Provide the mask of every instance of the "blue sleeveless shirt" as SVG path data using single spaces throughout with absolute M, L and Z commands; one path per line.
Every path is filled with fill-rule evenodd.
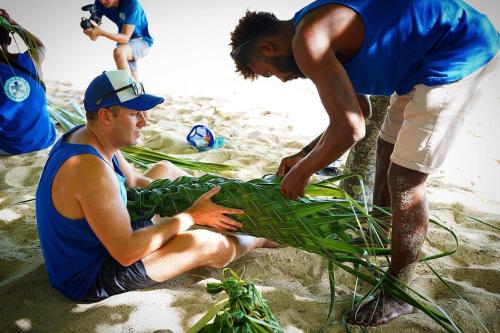
M 16 64 L 33 75 L 30 76 L 12 67 L 5 63 L 0 63 L 0 149 L 13 155 L 35 151 L 49 147 L 54 141 L 56 137 L 55 129 L 53 124 L 50 120 L 46 107 L 46 97 L 45 92 L 39 83 L 34 80 L 36 69 L 34 64 L 28 52 L 18 54 Z
M 51 193 L 54 177 L 64 162 L 71 157 L 83 154 L 91 154 L 103 159 L 96 149 L 89 145 L 66 143 L 65 139 L 72 133 L 82 126 L 78 126 L 69 131 L 60 138 L 51 150 L 48 159 L 41 176 L 36 195 L 36 218 L 39 237 L 47 271 L 51 285 L 68 298 L 78 300 L 85 298 L 104 262 L 110 255 L 90 227 L 86 219 L 70 219 L 63 216 L 55 209 Z M 119 182 L 122 199 L 126 202 L 125 178 L 122 173 L 115 154 L 113 158 L 113 166 Z
M 302 18 L 310 12 L 324 5 L 339 4 L 351 8 L 360 15 L 364 23 L 365 33 L 363 45 L 354 57 L 343 65 L 357 93 L 380 95 L 390 95 L 395 91 L 400 95 L 410 92 L 417 83 L 432 86 L 446 84 L 460 80 L 483 66 L 495 56 L 500 44 L 500 36 L 487 17 L 460 0 L 318 0 L 305 7 L 295 14 L 292 20 L 294 32 Z

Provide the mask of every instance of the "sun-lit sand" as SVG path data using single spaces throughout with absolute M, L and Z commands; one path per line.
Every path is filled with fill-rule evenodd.
M 249 4 L 243 1 L 195 2 L 165 2 L 144 0 L 156 45 L 149 56 L 140 63 L 141 74 L 147 90 L 166 95 L 166 102 L 152 112 L 149 126 L 144 129 L 141 144 L 168 154 L 202 161 L 231 164 L 241 168 L 223 176 L 247 180 L 275 172 L 281 158 L 296 152 L 324 129 L 327 119 L 312 84 L 306 81 L 294 82 L 284 85 L 276 80 L 245 81 L 234 73 L 228 54 L 229 33 L 246 9 L 272 11 L 285 20 L 309 0 L 256 0 Z M 220 269 L 198 269 L 150 289 L 122 294 L 94 304 L 80 304 L 66 299 L 49 285 L 37 234 L 33 199 L 40 174 L 49 153 L 45 151 L 0 159 L 0 332 L 184 332 L 200 318 L 215 301 L 204 289 L 207 282 L 219 277 Z M 437 215 L 457 233 L 460 244 L 456 254 L 430 263 L 450 285 L 466 299 L 490 332 L 500 332 L 500 232 L 456 213 L 461 211 L 500 227 L 500 78 L 498 72 L 478 87 L 482 99 L 469 117 L 442 170 L 428 180 L 429 199 L 433 214 Z M 70 2 L 6 0 L 5 7 L 21 23 L 38 34 L 47 46 L 47 58 L 44 67 L 50 97 L 60 101 L 82 103 L 82 90 L 102 69 L 114 67 L 111 52 L 113 42 L 100 40 L 92 45 L 81 32 L 78 22 L 83 14 L 78 7 L 91 1 Z M 229 266 L 236 270 L 245 268 L 245 278 L 255 283 L 268 301 L 272 310 L 287 333 L 317 332 L 326 318 L 330 297 L 326 261 L 319 256 L 291 248 L 255 250 Z M 419 264 L 414 282 L 415 288 L 431 298 L 454 318 L 466 332 L 485 332 L 459 298 L 444 287 L 425 265 Z M 419 310 L 370 332 L 440 332 L 441 328 Z M 227 141 L 221 149 L 199 153 L 185 142 L 185 136 L 194 124 L 204 124 Z M 453 240 L 441 230 L 431 226 L 424 250 L 427 254 L 453 247 Z M 348 298 L 352 293 L 355 281 L 343 271 L 336 270 L 337 292 L 340 299 Z M 495 1 L 470 0 L 471 4 L 488 14 L 497 27 L 500 21 L 498 5 Z M 344 332 L 338 320 L 348 303 L 339 303 L 334 316 L 336 321 L 326 332 Z
M 33 202 L 21 203 L 34 197 L 38 179 L 48 152 L 41 152 L 0 159 L 0 331 L 67 332 L 183 332 L 199 318 L 214 301 L 203 289 L 209 279 L 218 278 L 219 271 L 214 269 L 199 269 L 151 289 L 119 295 L 95 304 L 80 304 L 67 300 L 50 287 L 45 270 L 37 236 Z M 499 142 L 498 119 L 497 110 L 481 107 L 469 120 L 443 170 L 429 180 L 430 202 L 434 212 L 451 226 L 459 235 L 460 247 L 455 255 L 431 263 L 448 282 L 467 299 L 491 332 L 500 331 L 498 312 L 500 305 L 500 235 L 494 230 L 443 208 L 451 208 L 462 211 L 496 225 L 500 225 L 500 200 L 497 189 L 500 171 L 500 152 L 494 146 Z M 142 145 L 167 153 L 203 161 L 232 164 L 240 167 L 239 171 L 229 172 L 225 176 L 249 180 L 275 171 L 281 158 L 297 151 L 317 133 L 303 130 L 303 119 L 287 112 L 278 113 L 272 109 L 246 106 L 235 101 L 217 100 L 207 97 L 186 97 L 166 96 L 166 102 L 151 113 L 150 125 L 143 130 Z M 291 248 L 256 250 L 230 265 L 235 269 L 245 268 L 246 278 L 258 285 L 286 332 L 317 332 L 326 317 L 329 297 L 326 261 L 318 256 Z M 482 329 L 460 300 L 441 285 L 425 265 L 419 265 L 415 283 L 416 288 L 432 298 L 441 306 L 468 332 L 478 332 Z M 218 135 L 226 137 L 226 144 L 221 149 L 198 153 L 185 142 L 185 136 L 193 124 L 206 124 Z M 416 312 L 374 330 L 381 332 L 438 332 L 440 328 L 421 312 Z M 67 83 L 50 82 L 48 95 L 61 101 L 81 103 L 82 93 Z M 452 240 L 441 230 L 431 227 L 428 237 L 436 249 L 426 244 L 425 252 L 448 248 L 453 245 Z M 354 280 L 340 269 L 337 273 L 338 294 L 340 298 L 348 298 L 354 285 Z M 327 332 L 340 332 L 344 329 L 336 322 Z M 347 304 L 341 302 L 335 314 L 336 320 Z

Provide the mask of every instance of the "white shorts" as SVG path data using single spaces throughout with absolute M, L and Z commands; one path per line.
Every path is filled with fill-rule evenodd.
M 137 61 L 142 58 L 146 56 L 149 53 L 150 47 L 142 38 L 135 38 L 129 40 L 128 45 L 131 47 L 132 51 L 133 59 L 134 60 L 128 61 L 131 71 L 137 71 Z
M 442 164 L 465 118 L 473 109 L 481 95 L 477 90 L 478 83 L 488 74 L 499 75 L 499 55 L 484 66 L 470 75 L 456 82 L 438 86 L 416 85 L 410 93 L 400 96 L 396 94 L 392 95 L 386 116 L 379 135 L 381 139 L 395 145 L 391 158 L 392 162 L 406 168 L 429 174 L 437 171 Z

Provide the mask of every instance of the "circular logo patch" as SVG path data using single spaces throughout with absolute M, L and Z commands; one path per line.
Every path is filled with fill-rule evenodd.
M 7 97 L 11 100 L 15 102 L 21 102 L 28 98 L 30 91 L 30 87 L 28 82 L 24 78 L 17 76 L 13 76 L 6 81 L 4 87 L 4 92 Z
M 126 17 L 125 13 L 121 12 L 119 14 L 119 19 L 123 21 L 127 18 Z

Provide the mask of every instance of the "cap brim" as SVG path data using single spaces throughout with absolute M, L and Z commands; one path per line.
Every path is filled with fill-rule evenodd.
M 125 102 L 118 104 L 120 105 L 127 108 L 137 111 L 146 111 L 151 109 L 160 104 L 164 101 L 164 98 L 163 98 L 148 94 L 142 94 L 135 98 Z

